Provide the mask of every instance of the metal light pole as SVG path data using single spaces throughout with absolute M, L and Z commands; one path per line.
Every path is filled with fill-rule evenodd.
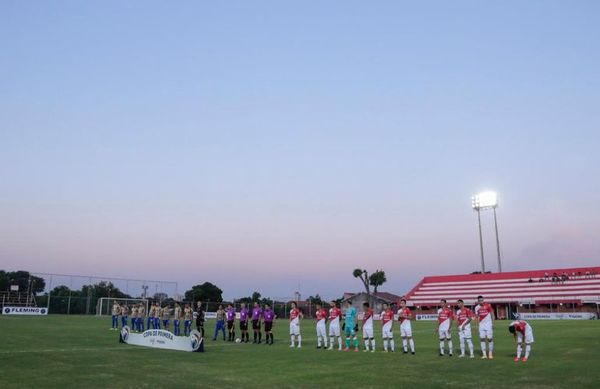
M 482 231 L 481 222 L 480 211 L 481 210 L 477 209 L 478 220 L 479 236 L 480 243 L 481 259 L 481 269 L 483 275 L 485 272 L 484 252 L 483 246 Z
M 478 221 L 481 253 L 482 273 L 485 273 L 484 255 L 482 234 L 481 217 L 481 210 L 493 209 L 497 250 L 498 272 L 502 272 L 502 268 L 497 221 L 496 209 L 498 205 L 497 198 L 497 194 L 494 192 L 482 192 L 472 197 L 472 208 L 478 213 Z
M 495 228 L 495 232 L 497 247 L 497 254 L 498 266 L 499 272 L 502 272 L 502 265 L 500 251 L 499 239 L 498 228 L 496 212 L 496 209 L 497 205 L 493 207 L 494 221 Z

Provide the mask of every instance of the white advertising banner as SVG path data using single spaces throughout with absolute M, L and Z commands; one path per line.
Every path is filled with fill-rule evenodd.
M 436 314 L 416 314 L 415 316 L 416 320 L 421 321 L 434 321 L 438 319 L 438 315 Z
M 47 315 L 49 310 L 45 307 L 20 307 L 6 306 L 2 309 L 2 313 L 6 315 Z
M 176 336 L 172 333 L 165 330 L 155 329 L 147 330 L 140 334 L 131 332 L 129 326 L 124 326 L 120 333 L 120 342 L 139 346 L 191 352 L 203 352 L 204 348 L 203 339 L 200 333 L 196 330 L 192 330 L 190 336 Z
M 595 313 L 585 312 L 573 312 L 571 313 L 520 313 L 516 315 L 519 319 L 526 320 L 594 320 L 597 318 Z

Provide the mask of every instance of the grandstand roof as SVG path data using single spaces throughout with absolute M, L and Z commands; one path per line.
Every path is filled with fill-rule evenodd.
M 600 302 L 600 267 L 587 267 L 583 268 L 567 268 L 495 273 L 436 276 L 429 276 L 422 279 L 406 296 L 409 305 L 420 306 L 437 305 L 442 298 L 452 301 L 463 299 L 466 304 L 474 304 L 478 295 L 483 295 L 488 302 L 503 303 L 540 304 L 565 303 L 593 303 Z M 563 281 L 563 275 L 569 277 Z M 553 280 L 554 274 L 558 277 Z

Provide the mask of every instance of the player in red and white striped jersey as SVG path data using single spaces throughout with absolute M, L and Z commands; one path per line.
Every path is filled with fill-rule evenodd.
M 469 348 L 470 358 L 474 358 L 474 348 L 471 337 L 471 328 L 470 323 L 474 315 L 472 311 L 468 308 L 464 306 L 464 302 L 461 298 L 457 301 L 458 309 L 456 312 L 455 317 L 457 321 L 459 334 L 460 346 L 461 354 L 458 356 L 462 358 L 465 357 L 465 341 Z
M 531 349 L 531 345 L 534 341 L 533 333 L 532 328 L 526 321 L 522 320 L 518 320 L 513 322 L 509 326 L 509 332 L 513 334 L 517 342 L 517 351 L 516 356 L 514 359 L 515 363 L 519 361 L 522 352 L 522 348 L 523 340 L 525 343 L 525 354 L 521 361 L 526 362 L 529 357 Z
M 403 353 L 407 354 L 408 350 L 408 345 L 410 345 L 411 352 L 414 356 L 415 352 L 415 346 L 414 341 L 412 337 L 412 330 L 411 326 L 412 314 L 411 310 L 406 305 L 406 300 L 401 298 L 400 303 L 400 308 L 397 312 L 398 316 L 398 320 L 400 323 L 400 334 L 402 338 L 403 349 Z
M 329 310 L 329 333 L 330 341 L 328 350 L 333 350 L 334 345 L 336 336 L 338 339 L 339 351 L 343 350 L 342 349 L 342 341 L 340 329 L 340 318 L 342 314 L 341 310 L 338 306 L 337 302 L 333 301 L 331 303 L 331 307 Z
M 295 337 L 298 342 L 298 348 L 302 348 L 301 347 L 300 320 L 303 316 L 302 312 L 298 309 L 295 302 L 292 302 L 291 306 L 290 317 L 290 332 L 291 342 L 290 346 L 291 348 L 295 347 Z
M 477 315 L 479 323 L 479 335 L 481 343 L 482 359 L 487 359 L 485 358 L 493 359 L 493 350 L 494 346 L 493 339 L 493 328 L 494 314 L 492 306 L 489 303 L 485 302 L 483 296 L 478 296 L 478 304 L 475 308 L 475 314 Z M 486 343 L 487 345 L 487 354 L 486 351 Z
M 440 356 L 444 356 L 444 349 L 446 340 L 448 344 L 448 350 L 450 358 L 453 354 L 453 347 L 451 337 L 451 325 L 453 318 L 453 311 L 449 308 L 445 299 L 440 299 L 440 307 L 437 312 L 438 316 L 437 330 L 436 331 L 439 336 L 440 344 Z
M 365 348 L 364 352 L 368 352 L 371 345 L 370 351 L 375 352 L 375 341 L 373 332 L 373 322 L 374 310 L 369 307 L 369 303 L 365 302 L 363 305 L 363 322 L 362 327 L 363 333 L 363 337 Z
M 328 341 L 326 331 L 326 323 L 328 312 L 324 309 L 323 309 L 321 304 L 317 304 L 316 317 L 317 347 L 320 349 L 323 343 L 323 349 L 326 349 L 328 346 Z
M 384 352 L 388 352 L 388 344 L 391 352 L 395 352 L 395 346 L 393 336 L 393 330 L 394 312 L 387 303 L 383 303 L 383 310 L 381 314 L 382 326 L 382 334 L 383 340 Z

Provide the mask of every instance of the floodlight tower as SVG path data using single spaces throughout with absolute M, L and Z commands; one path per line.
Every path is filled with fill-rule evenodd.
M 495 233 L 497 248 L 498 271 L 502 273 L 502 267 L 500 251 L 496 209 L 498 205 L 497 197 L 497 193 L 489 191 L 477 194 L 472 197 L 472 208 L 477 211 L 478 217 L 479 232 L 481 256 L 482 273 L 485 273 L 485 268 L 483 244 L 480 212 L 483 210 L 487 210 L 492 209 L 494 217 Z

